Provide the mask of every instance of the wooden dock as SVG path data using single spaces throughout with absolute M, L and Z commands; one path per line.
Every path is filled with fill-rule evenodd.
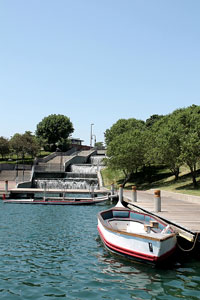
M 187 196 L 175 193 L 167 192 L 161 192 L 161 212 L 155 212 L 154 205 L 154 191 L 137 191 L 137 202 L 132 202 L 132 191 L 123 190 L 124 200 L 129 202 L 133 205 L 144 210 L 154 214 L 159 217 L 169 221 L 174 224 L 192 234 L 200 233 L 200 197 L 191 196 Z

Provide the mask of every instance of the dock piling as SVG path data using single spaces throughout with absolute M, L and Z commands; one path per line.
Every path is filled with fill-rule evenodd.
M 43 199 L 45 202 L 46 200 L 46 181 L 44 185 Z
M 6 180 L 5 183 L 5 191 L 7 194 L 8 190 L 8 180 Z
M 132 186 L 132 202 L 137 202 L 137 195 L 136 186 Z
M 119 200 L 122 204 L 123 198 L 123 188 L 121 184 L 119 187 Z
M 155 190 L 154 193 L 154 210 L 157 214 L 157 212 L 161 212 L 161 201 L 160 190 Z
M 91 187 L 91 197 L 94 197 L 94 184 L 92 184 Z
M 111 195 L 114 195 L 114 183 L 112 183 L 111 186 Z

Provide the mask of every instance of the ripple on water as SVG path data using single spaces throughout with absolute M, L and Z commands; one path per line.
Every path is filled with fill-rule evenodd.
M 97 229 L 97 212 L 109 206 L 67 206 L 63 207 L 57 206 L 7 205 L 0 203 L 0 275 L 0 300 L 35 299 L 39 300 L 68 299 L 140 299 L 167 299 L 173 300 L 182 298 L 195 300 L 199 299 L 200 285 L 200 263 L 196 261 L 185 262 L 166 269 L 159 269 L 149 265 L 133 262 L 109 253 L 103 246 L 98 236 Z

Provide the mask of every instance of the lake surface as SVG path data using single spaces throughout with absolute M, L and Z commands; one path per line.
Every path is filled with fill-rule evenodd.
M 85 206 L 48 206 L 36 205 L 4 204 L 0 201 L 0 300 L 7 300 L 29 299 L 40 300 L 67 299 L 137 299 L 141 300 L 154 299 L 166 300 L 185 299 L 200 299 L 200 262 L 192 259 L 174 263 L 166 268 L 157 268 L 149 265 L 133 262 L 109 253 L 103 246 L 98 236 L 97 227 L 97 212 L 111 207 L 107 205 Z

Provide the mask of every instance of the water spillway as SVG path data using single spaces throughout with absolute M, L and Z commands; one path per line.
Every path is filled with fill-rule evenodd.
M 104 164 L 104 162 L 105 156 L 95 155 L 97 156 L 92 156 L 90 157 L 90 161 L 92 165 L 101 166 L 105 165 Z
M 50 179 L 52 180 L 43 179 L 35 180 L 35 184 L 36 188 L 57 189 L 65 190 L 66 189 L 86 189 L 90 190 L 92 185 L 95 188 L 93 189 L 98 189 L 98 183 L 97 179 L 91 179 L 73 178 L 70 178 L 66 179 Z
M 102 167 L 102 162 L 104 157 L 100 156 L 93 156 L 91 157 L 90 158 L 90 164 L 72 164 L 70 167 L 70 172 L 63 172 L 59 178 L 54 173 L 53 178 L 49 178 L 45 176 L 41 176 L 40 178 L 35 178 L 34 183 L 34 187 L 38 188 L 55 189 L 59 189 L 63 190 L 68 189 L 86 189 L 90 190 L 99 188 L 98 180 L 98 176 L 97 175 L 100 170 Z
M 98 165 L 86 164 L 77 164 L 75 165 L 71 165 L 71 171 L 75 173 L 90 174 L 97 174 L 98 170 L 99 172 L 99 167 Z
M 96 174 L 86 173 L 80 173 L 70 172 L 66 172 L 65 174 L 65 178 L 69 178 L 68 179 L 72 178 L 76 179 L 77 178 L 81 178 L 85 179 L 90 178 L 90 179 L 94 178 L 95 179 L 97 178 Z

